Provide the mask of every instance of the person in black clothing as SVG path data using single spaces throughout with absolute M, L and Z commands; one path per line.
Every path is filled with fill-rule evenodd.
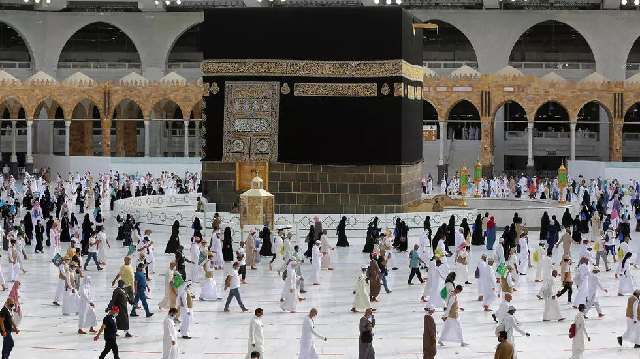
M 262 241 L 261 247 L 259 252 L 260 256 L 269 257 L 273 257 L 274 253 L 272 251 L 272 243 L 271 239 L 270 230 L 268 224 L 267 223 L 259 233 L 259 237 Z M 305 254 L 306 257 L 306 251 Z M 312 232 L 313 234 L 313 229 Z
M 511 252 L 511 238 L 510 227 L 506 225 L 503 233 L 501 237 L 503 240 L 503 244 L 505 262 L 509 257 Z
M 315 229 L 313 225 L 311 225 L 310 228 L 309 232 L 305 239 L 306 244 L 307 243 L 308 247 L 307 251 L 304 252 L 305 257 L 311 258 L 312 254 L 312 249 L 315 242 Z M 270 238 L 269 241 L 270 243 Z
M 336 246 L 345 247 L 349 246 L 349 243 L 347 239 L 346 232 L 346 223 L 347 217 L 343 216 L 339 223 L 338 228 L 337 226 L 336 232 L 338 239 L 336 245 Z
M 70 242 L 71 240 L 69 228 L 69 220 L 66 216 L 62 218 L 61 223 L 61 227 L 60 242 Z
M 234 253 L 232 245 L 232 240 L 231 231 L 230 227 L 226 227 L 224 232 L 222 246 L 222 250 L 223 260 L 226 262 L 233 262 L 234 260 Z
M 172 254 L 170 253 L 175 253 L 180 244 L 179 243 L 179 230 L 180 224 L 178 220 L 175 220 L 172 226 L 172 233 L 168 241 L 165 249 L 165 253 Z
M 573 222 L 571 229 L 572 229 L 572 240 L 578 244 L 582 242 L 580 227 L 580 219 L 579 215 L 576 215 Z
M 50 231 L 52 229 L 54 221 L 52 216 L 49 216 L 49 218 L 46 223 L 46 233 L 47 237 L 46 244 L 48 247 L 51 245 Z
M 183 250 L 183 246 L 179 245 L 178 246 L 175 252 L 175 260 L 177 267 L 176 269 L 180 274 L 185 281 L 187 279 L 186 274 L 186 267 L 185 262 L 189 261 L 184 257 Z
M 474 226 L 472 235 L 471 244 L 474 245 L 482 245 L 485 243 L 484 238 L 482 227 L 482 221 L 481 214 L 478 214 L 474 222 Z M 464 238 L 466 239 L 468 234 L 467 229 L 465 229 Z M 464 218 L 463 223 L 468 229 L 468 224 L 466 224 L 466 218 Z M 460 226 L 464 228 L 463 224 Z
M 571 215 L 569 212 L 569 209 L 567 208 L 564 213 L 562 218 L 561 223 L 562 227 L 566 228 L 567 227 L 571 228 L 573 223 Z
M 25 244 L 30 245 L 33 238 L 33 224 L 31 214 L 29 211 L 27 211 L 24 218 L 25 237 Z
M 79 205 L 79 213 L 84 213 L 85 199 L 85 197 L 82 189 L 82 185 L 78 185 L 77 192 L 76 190 L 77 195 L 76 204 Z
M 455 216 L 451 215 L 449 222 L 446 229 L 447 231 L 447 235 L 445 243 L 447 247 L 447 251 L 449 247 L 454 247 L 455 245 L 455 235 L 456 231 L 455 224 Z
M 202 239 L 203 237 L 201 232 L 202 228 L 200 221 L 200 220 L 197 216 L 194 220 L 194 221 L 192 224 L 192 228 L 194 231 L 194 232 L 193 236 Z
M 14 342 L 12 336 L 12 332 L 18 335 L 19 331 L 12 319 L 10 310 L 14 307 L 15 304 L 13 299 L 9 297 L 6 301 L 3 307 L 0 311 L 0 328 L 3 339 L 2 355 L 2 359 L 8 359 L 12 350 L 14 346 Z
M 428 239 L 430 243 L 432 240 L 432 231 L 430 221 L 430 216 L 426 216 L 424 221 L 423 224 L 423 229 L 426 231 L 428 231 Z
M 35 238 L 36 240 L 35 253 L 39 253 L 37 252 L 43 253 L 43 240 L 44 226 L 42 225 L 40 220 L 38 220 L 36 225 L 35 228 Z
M 113 352 L 114 359 L 119 359 L 118 348 L 116 340 L 117 336 L 117 327 L 115 319 L 119 313 L 119 308 L 116 306 L 112 306 L 107 315 L 104 317 L 102 325 L 97 334 L 94 338 L 94 342 L 98 340 L 102 332 L 104 331 L 105 346 L 102 352 L 99 357 L 100 359 L 104 359 L 109 352 Z
M 548 214 L 546 210 L 541 217 L 540 236 L 540 240 L 545 240 L 547 239 L 547 235 L 548 229 L 551 223 L 551 222 Z
M 90 214 L 86 213 L 82 224 L 82 236 L 81 241 L 82 255 L 86 255 L 88 254 L 89 246 L 89 238 L 91 234 L 93 231 L 92 224 L 90 220 L 89 215 Z

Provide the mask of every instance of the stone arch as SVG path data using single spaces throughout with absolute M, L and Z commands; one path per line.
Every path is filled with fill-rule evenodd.
M 181 107 L 175 100 L 165 97 L 154 104 L 148 109 L 147 110 L 147 116 L 144 117 L 147 118 L 151 118 L 151 113 L 155 110 L 159 110 L 160 114 L 159 115 L 156 111 L 155 115 L 155 119 L 157 120 L 162 119 L 162 112 L 169 111 L 168 107 L 169 105 L 173 105 L 172 107 L 182 108 Z
M 593 98 L 594 99 L 590 99 L 583 101 L 576 107 L 578 109 L 574 112 L 575 114 L 576 115 L 571 117 L 577 119 L 579 115 L 581 110 L 587 105 L 590 103 L 594 103 L 598 105 L 604 109 L 608 117 L 609 121 L 613 121 L 614 116 L 613 118 L 612 112 L 609 108 L 609 106 L 599 99 Z
M 548 19 L 537 23 L 530 27 L 521 34 L 512 47 L 509 57 L 509 61 L 534 62 L 590 62 L 595 63 L 595 57 L 592 45 L 582 33 L 573 26 L 566 22 L 553 19 Z M 562 43 L 570 42 L 584 49 L 584 45 L 588 47 L 590 56 L 585 52 L 582 53 L 585 58 L 574 58 L 570 59 L 566 58 L 561 59 L 554 55 L 556 52 L 544 52 L 547 48 L 546 43 L 542 47 L 542 52 L 540 49 L 534 50 L 524 41 L 530 36 L 539 36 L 548 40 L 549 36 L 544 35 L 547 31 L 551 31 L 551 49 L 563 47 Z M 569 36 L 569 39 L 556 39 L 556 36 L 565 36 Z M 527 58 L 527 54 L 536 54 L 537 58 Z M 566 54 L 575 54 L 580 53 L 573 51 L 567 51 Z M 556 27 L 559 27 L 559 33 L 555 32 Z M 522 54 L 518 55 L 517 50 L 521 50 Z
M 71 114 L 72 118 L 82 118 L 80 117 L 76 117 L 75 115 L 79 107 L 83 108 L 86 114 L 84 119 L 91 119 L 98 120 L 102 118 L 102 112 L 96 102 L 90 98 L 86 98 L 76 103 L 76 104 L 72 110 Z M 94 119 L 93 113 L 95 112 L 94 108 L 97 109 L 98 117 L 97 119 Z
M 136 101 L 129 98 L 124 98 L 117 103 L 114 107 L 113 114 L 113 119 L 117 121 L 119 119 L 132 119 L 130 114 L 132 110 L 136 112 L 132 113 L 141 120 L 144 119 L 144 113 L 141 106 Z M 137 106 L 137 111 L 135 111 Z
M 468 139 L 464 137 L 463 131 L 465 127 L 469 129 L 476 128 L 480 129 L 481 121 L 480 113 L 477 107 L 469 100 L 459 100 L 448 110 L 446 119 L 448 123 L 447 124 L 447 131 L 452 131 L 454 138 L 459 139 Z M 451 116 L 457 116 L 458 118 L 454 121 Z M 466 126 L 469 123 L 469 127 Z M 447 138 L 449 137 L 447 133 Z
M 199 31 L 201 27 L 204 23 L 202 22 L 198 22 L 189 26 L 182 31 L 174 38 L 169 47 L 166 56 L 165 60 L 165 64 L 169 65 L 168 64 L 170 61 L 170 56 L 171 56 L 175 46 L 182 40 L 184 40 L 185 35 L 190 33 L 192 30 L 196 29 Z M 200 41 L 197 41 L 199 46 Z M 202 58 L 200 58 L 200 61 L 202 61 Z M 202 53 L 201 49 L 199 52 Z
M 0 106 L 10 113 L 10 119 L 20 119 L 19 113 L 21 109 L 23 114 L 26 114 L 24 108 L 24 102 L 19 98 L 9 95 L 6 96 L 0 99 Z
M 423 57 L 423 61 L 449 61 L 472 62 L 477 62 L 477 54 L 469 35 L 459 28 L 451 23 L 437 19 L 433 19 L 425 22 L 433 23 L 438 25 L 438 31 L 423 29 L 423 45 L 425 49 Z M 459 51 L 462 47 L 465 51 Z M 436 54 L 431 54 L 432 51 Z
M 43 107 L 48 110 L 55 108 L 56 110 L 59 106 L 65 115 L 69 110 L 63 105 L 65 104 L 54 97 L 48 96 L 48 97 L 38 100 L 33 112 L 33 119 L 38 119 L 39 117 L 40 111 Z
M 556 118 L 560 118 L 567 117 L 566 126 L 566 132 L 569 132 L 569 125 L 571 122 L 571 116 L 570 118 L 568 107 L 559 101 L 555 99 L 549 99 L 538 105 L 536 109 L 533 121 L 534 123 L 534 129 L 537 123 L 540 129 L 540 123 L 543 123 L 547 121 L 551 123 L 555 123 L 554 127 L 565 128 L 563 122 L 558 126 L 558 122 L 551 122 L 552 121 L 561 121 L 563 120 L 548 120 L 548 116 L 552 115 Z M 549 112 L 546 113 L 540 112 L 545 110 Z
M 125 42 L 129 42 L 133 50 L 131 53 L 135 53 L 137 57 L 137 61 L 141 63 L 141 59 L 139 51 L 139 44 L 136 44 L 130 35 L 126 33 L 118 26 L 106 21 L 96 21 L 92 22 L 89 22 L 78 28 L 67 38 L 58 56 L 58 62 L 70 61 L 72 59 L 64 59 L 65 51 L 72 51 L 71 47 L 73 46 L 74 37 L 82 36 L 83 36 L 83 32 L 91 30 L 97 26 L 102 26 L 109 31 L 115 31 L 116 34 L 125 40 Z M 99 61 L 109 62 L 109 59 L 96 59 Z M 110 60 L 113 62 L 117 62 L 119 60 Z M 76 41 L 81 41 L 82 37 L 81 38 Z M 98 47 L 99 43 L 100 39 L 98 39 Z M 111 38 L 110 41 L 114 41 Z M 91 52 L 95 54 L 95 51 Z
M 10 36 L 12 32 L 15 32 L 22 41 L 27 50 L 29 57 L 28 61 L 32 63 L 33 67 L 34 57 L 33 52 L 31 46 L 24 35 L 19 29 L 3 19 L 0 23 L 0 37 L 5 36 L 5 32 L 7 32 L 6 35 Z M 0 58 L 0 60 L 9 61 L 15 61 L 15 59 Z M 0 55 L 4 52 L 6 53 L 4 49 L 0 46 Z
M 531 121 L 533 120 L 528 118 L 530 117 L 528 114 L 526 107 L 520 103 L 520 100 L 515 97 L 510 96 L 503 99 L 494 106 L 491 110 L 491 121 L 493 122 L 498 111 L 501 107 L 507 104 L 512 102 L 517 104 L 524 109 L 526 118 Z
M 460 97 L 454 99 L 454 100 L 443 113 L 442 119 L 446 121 L 449 118 L 451 110 L 455 107 L 460 103 L 465 101 L 470 103 L 475 109 L 478 113 L 479 116 L 479 112 L 478 108 L 480 107 L 477 101 L 472 100 L 472 99 L 460 96 Z M 437 109 L 439 107 L 433 106 Z M 437 112 L 440 113 L 440 111 Z

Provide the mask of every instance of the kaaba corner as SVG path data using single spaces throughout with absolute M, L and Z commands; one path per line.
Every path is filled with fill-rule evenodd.
M 422 30 L 413 26 L 416 21 L 408 12 L 397 7 L 305 8 L 250 8 L 216 9 L 205 12 L 203 47 L 203 82 L 207 84 L 204 98 L 205 140 L 203 162 L 203 193 L 210 202 L 215 202 L 221 212 L 230 210 L 242 191 L 248 189 L 256 171 L 265 181 L 265 189 L 275 194 L 275 213 L 389 213 L 402 212 L 419 201 L 421 190 L 422 132 Z

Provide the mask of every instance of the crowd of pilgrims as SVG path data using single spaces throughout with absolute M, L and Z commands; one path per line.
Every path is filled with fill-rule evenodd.
M 477 281 L 478 301 L 485 311 L 492 311 L 493 302 L 499 297 L 502 301 L 493 315 L 497 337 L 505 333 L 505 341 L 515 348 L 514 330 L 526 336 L 511 301 L 523 276 L 536 264 L 535 281 L 542 283 L 537 297 L 545 302 L 543 320 L 564 320 L 557 300 L 566 293 L 571 306 L 578 309 L 573 328 L 572 350 L 575 358 L 580 358 L 585 349 L 587 313 L 593 306 L 601 317 L 598 292 L 604 290 L 599 279 L 601 259 L 609 272 L 609 257 L 616 263 L 617 296 L 631 295 L 627 306 L 636 307 L 640 292 L 635 290 L 630 267 L 639 263 L 640 239 L 632 240 L 631 215 L 640 218 L 640 184 L 634 180 L 625 186 L 616 181 L 577 179 L 572 181 L 564 196 L 579 207 L 578 215 L 572 216 L 568 208 L 560 219 L 545 212 L 540 221 L 539 243 L 529 239 L 527 225 L 517 213 L 499 237 L 496 222 L 489 213 L 478 214 L 471 224 L 465 217 L 457 224 L 455 215 L 432 231 L 430 216 L 425 217 L 421 239 L 410 250 L 408 225 L 398 218 L 393 229 L 382 230 L 377 217 L 368 225 L 363 251 L 370 257 L 356 281 L 352 311 L 370 310 L 382 289 L 392 294 L 386 279 L 392 269 L 397 271 L 396 255 L 408 251 L 410 262 L 409 286 L 415 278 L 426 283 L 420 299 L 426 303 L 424 347 L 424 358 L 435 357 L 437 343 L 456 342 L 464 345 L 457 294 Z M 106 207 L 101 198 L 111 197 L 111 203 L 117 199 L 159 193 L 199 192 L 199 176 L 188 174 L 184 179 L 165 172 L 159 179 L 114 173 L 99 175 L 95 184 L 88 172 L 48 185 L 42 177 L 26 176 L 20 191 L 12 178 L 3 178 L 0 188 L 4 245 L 9 249 L 9 281 L 14 282 L 15 312 L 20 310 L 16 277 L 25 271 L 26 247 L 35 242 L 35 253 L 43 253 L 46 244 L 58 270 L 58 283 L 54 304 L 61 304 L 63 315 L 79 314 L 79 333 L 97 324 L 90 294 L 90 278 L 82 272 L 93 258 L 98 271 L 106 262 L 106 251 L 110 244 L 104 232 L 102 209 Z M 225 289 L 230 289 L 225 312 L 234 296 L 243 311 L 247 311 L 240 298 L 239 283 L 246 283 L 247 269 L 255 270 L 261 261 L 266 260 L 270 271 L 277 272 L 284 282 L 280 302 L 282 311 L 295 312 L 307 285 L 320 285 L 320 270 L 332 270 L 331 253 L 334 249 L 319 218 L 315 217 L 304 240 L 306 248 L 299 248 L 286 228 L 278 228 L 273 234 L 268 223 L 259 231 L 251 230 L 238 246 L 234 244 L 231 228 L 223 226 L 217 212 L 212 222 L 213 230 L 208 237 L 198 217 L 192 224 L 188 244 L 180 241 L 180 222 L 175 221 L 164 252 L 174 257 L 165 273 L 165 294 L 158 308 L 178 308 L 180 316 L 175 318 L 183 338 L 189 339 L 193 330 L 193 297 L 203 301 L 221 301 L 222 294 L 213 274 L 217 270 L 225 270 Z M 152 280 L 155 261 L 151 230 L 142 231 L 133 217 L 117 218 L 118 230 L 116 239 L 129 248 L 124 267 L 134 262 L 144 273 L 145 280 Z M 132 295 L 130 284 L 121 279 L 107 308 L 120 307 L 116 325 L 130 337 L 127 304 L 137 308 L 141 299 L 148 317 L 152 315 L 144 299 Z M 302 331 L 300 358 L 315 358 L 315 349 L 312 337 L 317 336 L 312 327 Z M 618 337 L 640 348 L 640 327 L 634 324 L 638 315 L 634 315 L 624 335 Z M 348 246 L 347 217 L 342 217 L 335 231 L 339 248 Z M 375 356 L 371 342 L 364 342 L 360 336 L 360 358 L 370 359 Z M 437 339 L 432 314 L 442 307 L 444 324 Z M 485 252 L 472 273 L 468 273 L 471 249 Z M 309 280 L 305 282 L 301 264 L 306 260 L 311 262 Z M 374 322 L 366 316 L 362 331 L 372 330 Z M 200 294 L 196 296 L 193 283 L 201 283 Z M 264 348 L 250 344 L 249 349 L 264 352 Z M 75 217 L 75 208 L 82 215 L 82 224 Z M 70 246 L 64 252 L 60 242 L 69 242 Z M 578 257 L 571 256 L 571 247 L 577 248 Z M 538 181 L 522 177 L 518 182 Z M 578 294 L 572 295 L 574 283 Z M 450 267 L 451 256 L 455 267 Z
M 542 283 L 536 298 L 545 301 L 542 321 L 556 320 L 564 321 L 557 299 L 566 294 L 571 308 L 578 309 L 572 331 L 572 358 L 581 358 L 587 336 L 585 320 L 590 309 L 595 307 L 599 317 L 603 316 L 598 293 L 606 290 L 599 279 L 601 261 L 605 272 L 615 270 L 614 278 L 618 280 L 618 288 L 611 291 L 619 296 L 629 296 L 625 302 L 627 331 L 617 339 L 621 346 L 624 340 L 631 342 L 635 348 L 640 348 L 640 324 L 636 324 L 640 311 L 638 305 L 640 290 L 635 290 L 631 268 L 640 263 L 640 238 L 633 239 L 632 231 L 640 233 L 640 182 L 632 180 L 625 186 L 616 180 L 589 179 L 570 179 L 564 197 L 578 208 L 577 215 L 572 215 L 568 207 L 559 219 L 544 212 L 539 222 L 540 234 L 538 240 L 529 237 L 528 226 L 518 214 L 514 213 L 511 224 L 501 229 L 496 224 L 495 218 L 488 213 L 478 214 L 471 223 L 464 217 L 458 224 L 453 214 L 447 222 L 437 226 L 434 235 L 430 216 L 426 216 L 419 241 L 409 253 L 411 272 L 407 281 L 411 285 L 414 276 L 426 284 L 420 300 L 427 302 L 427 316 L 431 316 L 436 308 L 444 308 L 442 319 L 446 321 L 438 340 L 434 335 L 427 338 L 426 333 L 436 331 L 427 330 L 427 322 L 433 323 L 432 319 L 425 319 L 424 358 L 435 356 L 437 343 L 457 342 L 466 347 L 457 313 L 451 314 L 452 306 L 458 311 L 457 294 L 477 280 L 478 300 L 485 311 L 492 311 L 491 306 L 498 297 L 503 299 L 493 317 L 497 324 L 496 335 L 505 330 L 505 341 L 515 347 L 514 330 L 528 336 L 514 315 L 516 310 L 511 303 L 518 286 L 530 268 L 536 267 L 535 282 Z M 390 275 L 389 269 L 397 270 L 396 259 L 398 253 L 408 251 L 408 227 L 401 219 L 397 219 L 393 230 L 383 231 L 376 216 L 368 226 L 363 252 L 370 253 L 370 263 L 365 265 L 353 309 L 369 308 L 379 294 L 382 286 L 389 294 L 386 277 Z M 529 188 L 530 196 L 544 199 L 548 192 L 536 190 L 539 179 L 522 177 L 517 181 L 516 190 L 506 190 L 507 195 L 521 196 L 519 189 Z M 474 271 L 470 276 L 468 259 L 472 249 L 483 253 L 477 266 L 470 266 Z M 455 268 L 450 268 L 449 257 L 453 258 Z M 518 357 L 512 347 L 513 354 L 504 358 Z M 580 255 L 572 256 L 571 248 Z M 631 224 L 635 219 L 637 225 L 632 229 Z M 489 189 L 489 196 L 495 194 Z

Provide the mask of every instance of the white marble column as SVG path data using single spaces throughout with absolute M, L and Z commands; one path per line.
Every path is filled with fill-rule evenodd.
M 144 124 L 145 129 L 144 134 L 144 157 L 149 157 L 150 155 L 150 121 L 145 119 Z
M 445 145 L 447 134 L 447 125 L 446 121 L 439 121 L 440 129 L 440 146 L 439 151 L 440 149 L 439 160 L 439 165 L 443 165 L 444 163 L 444 157 Z
M 183 121 L 184 125 L 184 157 L 189 157 L 189 153 L 188 136 L 188 129 L 189 121 L 187 120 L 185 120 Z
M 534 123 L 529 121 L 528 126 L 527 136 L 528 146 L 528 153 L 527 166 L 530 167 L 534 166 L 533 149 L 533 137 Z
M 575 135 L 576 133 L 576 122 L 571 122 L 570 125 L 570 158 L 571 160 L 575 160 L 575 151 L 576 139 Z
M 26 120 L 27 130 L 26 134 L 27 138 L 27 143 L 25 163 L 29 164 L 33 163 L 32 148 L 32 128 L 33 122 L 32 120 Z
M 172 147 L 173 134 L 172 136 L 173 123 L 170 119 L 168 122 L 167 120 L 168 131 L 167 150 L 167 157 L 173 157 L 173 153 L 172 151 L 173 145 Z
M 49 138 L 50 136 L 49 145 L 49 154 L 52 155 L 54 154 L 54 125 L 55 121 L 48 121 L 49 123 Z
M 200 141 L 200 121 L 195 121 L 195 150 L 194 148 L 195 155 L 196 157 L 200 157 L 201 146 Z
M 65 121 L 65 156 L 69 156 L 70 154 L 70 129 L 71 121 Z
M 17 134 L 17 130 L 16 125 L 17 127 L 17 123 L 16 119 L 11 121 L 12 125 L 12 153 L 10 158 L 10 162 L 17 162 L 16 143 Z

